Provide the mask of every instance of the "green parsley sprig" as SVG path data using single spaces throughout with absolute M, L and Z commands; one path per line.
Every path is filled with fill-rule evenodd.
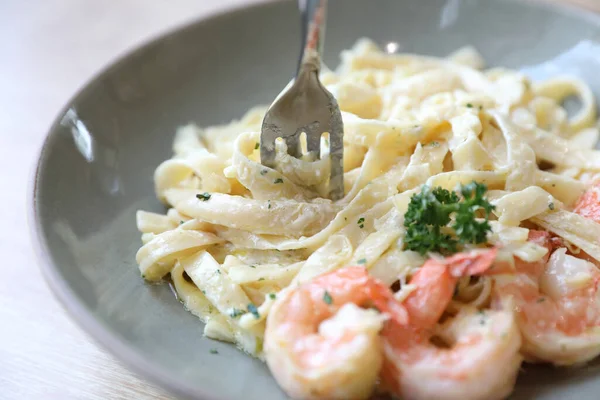
M 429 252 L 438 252 L 444 254 L 451 254 L 459 251 L 459 245 L 485 243 L 487 239 L 487 233 L 492 230 L 488 220 L 490 214 L 495 208 L 484 198 L 487 188 L 485 184 L 473 182 L 460 187 L 459 194 L 439 187 L 433 189 L 424 185 L 421 192 L 412 196 L 407 211 L 404 216 L 404 225 L 407 229 L 404 241 L 405 249 L 416 251 L 423 255 Z M 477 220 L 476 213 L 481 209 L 485 217 L 483 221 Z

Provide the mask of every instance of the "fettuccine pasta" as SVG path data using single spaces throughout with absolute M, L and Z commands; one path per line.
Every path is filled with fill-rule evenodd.
M 467 246 L 467 250 L 493 246 L 498 249 L 496 264 L 511 272 L 516 262 L 538 263 L 548 259 L 548 249 L 531 239 L 533 231 L 546 231 L 571 250 L 563 258 L 583 253 L 590 264 L 600 262 L 600 224 L 573 211 L 577 201 L 600 172 L 600 152 L 594 149 L 599 135 L 594 97 L 586 84 L 574 78 L 564 77 L 533 83 L 521 73 L 505 69 L 482 70 L 483 61 L 473 48 L 466 48 L 447 58 L 385 53 L 369 40 L 362 39 L 351 49 L 342 53 L 339 69 L 322 73 L 322 83 L 336 96 L 343 115 L 345 197 L 335 203 L 322 197 L 328 191 L 328 135 L 322 137 L 322 155 L 318 161 L 288 157 L 284 143 L 277 143 L 277 168 L 262 167 L 259 156 L 260 124 L 267 108 L 258 106 L 231 124 L 206 128 L 189 125 L 178 129 L 173 148 L 174 156 L 157 167 L 154 177 L 156 196 L 169 208 L 165 215 L 140 210 L 136 216 L 143 243 L 136 257 L 143 277 L 151 283 L 170 278 L 182 304 L 205 324 L 204 334 L 210 338 L 234 343 L 250 355 L 262 358 L 266 321 L 277 299 L 314 278 L 349 265 L 363 266 L 373 278 L 396 289 L 395 298 L 402 303 L 416 289 L 409 281 L 430 257 L 404 248 L 406 229 L 403 222 L 410 200 L 424 185 L 452 190 L 474 181 L 488 186 L 487 199 L 496 206 L 490 218 L 491 229 L 486 246 Z M 504 275 L 459 278 L 448 315 L 461 315 L 466 308 L 486 309 L 515 298 L 510 290 L 494 301 L 494 289 L 511 280 L 509 272 Z M 545 347 L 528 338 L 529 333 L 521 325 L 526 359 L 568 364 L 581 359 L 558 354 L 550 344 Z M 567 96 L 577 96 L 583 107 L 571 117 L 561 105 Z M 600 344 L 600 332 L 589 332 L 585 343 Z M 562 345 L 569 346 L 568 338 L 562 337 Z M 579 278 L 585 281 L 586 271 Z

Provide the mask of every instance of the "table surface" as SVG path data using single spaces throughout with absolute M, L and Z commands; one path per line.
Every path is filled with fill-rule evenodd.
M 76 0 L 3 0 L 0 9 L 0 161 L 4 205 L 0 210 L 5 226 L 0 232 L 0 250 L 5 258 L 0 289 L 0 399 L 171 399 L 167 393 L 130 372 L 102 349 L 71 320 L 52 295 L 41 276 L 30 245 L 25 209 L 29 203 L 27 187 L 36 156 L 46 131 L 56 114 L 74 92 L 95 73 L 123 53 L 148 39 L 185 22 L 216 11 L 243 3 L 249 0 L 132 0 L 110 1 Z M 585 7 L 600 11 L 600 0 L 568 0 Z

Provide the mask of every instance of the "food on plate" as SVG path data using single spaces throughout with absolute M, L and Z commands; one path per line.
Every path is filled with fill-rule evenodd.
M 321 80 L 339 101 L 344 124 L 344 198 L 334 202 L 327 199 L 329 162 L 327 134 L 322 136 L 320 159 L 289 157 L 284 142 L 277 142 L 276 168 L 260 165 L 260 127 L 265 107 L 252 108 L 240 121 L 204 129 L 190 124 L 178 129 L 173 148 L 175 155 L 157 167 L 154 178 L 157 197 L 169 208 L 165 215 L 139 210 L 136 221 L 144 242 L 136 257 L 143 278 L 150 282 L 170 281 L 184 307 L 205 323 L 204 334 L 209 338 L 233 343 L 250 355 L 265 360 L 282 389 L 295 399 L 365 399 L 377 391 L 412 399 L 501 399 L 511 394 L 522 360 L 564 366 L 585 363 L 600 354 L 600 297 L 598 293 L 600 252 L 600 152 L 594 149 L 599 136 L 595 101 L 588 86 L 573 77 L 559 77 L 535 83 L 517 71 L 499 68 L 482 70 L 483 58 L 470 46 L 444 58 L 384 53 L 371 40 L 360 39 L 352 49 L 343 52 L 338 70 L 323 72 Z M 578 96 L 582 107 L 570 115 L 561 105 L 568 96 Z

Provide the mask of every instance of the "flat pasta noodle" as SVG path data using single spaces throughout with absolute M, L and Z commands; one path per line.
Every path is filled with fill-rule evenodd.
M 222 315 L 227 317 L 227 320 L 232 327 L 234 337 L 236 342 L 243 350 L 252 355 L 258 356 L 262 350 L 262 335 L 258 333 L 260 331 L 252 331 L 239 327 L 237 320 L 241 314 L 246 313 L 248 306 L 251 302 L 239 285 L 235 284 L 220 267 L 214 258 L 207 251 L 201 251 L 193 255 L 181 260 L 182 267 L 196 285 Z
M 545 212 L 550 208 L 560 208 L 561 204 L 548 193 L 544 190 L 537 186 L 531 186 L 522 190 L 509 193 L 505 195 L 493 202 L 496 208 L 494 212 L 499 216 L 499 223 L 506 225 L 518 225 L 523 221 Z M 527 204 L 527 207 L 521 207 L 522 204 Z
M 569 127 L 572 132 L 577 132 L 591 127 L 597 123 L 596 100 L 589 86 L 582 81 L 571 77 L 558 77 L 538 83 L 532 88 L 537 95 L 550 98 L 559 104 L 570 96 L 577 96 L 580 100 L 582 104 L 580 109 L 569 121 Z
M 600 262 L 600 246 L 597 239 L 600 238 L 600 224 L 574 213 L 562 210 L 553 212 L 549 211 L 533 218 L 531 220 L 549 231 L 554 233 L 583 250 L 592 257 Z
M 140 248 L 136 255 L 136 260 L 139 265 L 140 272 L 145 279 L 151 281 L 158 281 L 168 274 L 174 265 L 177 259 L 214 244 L 222 243 L 224 241 L 210 232 L 175 229 L 176 230 L 167 231 L 153 237 L 150 241 Z
M 330 203 L 304 203 L 288 200 L 275 200 L 266 202 L 242 197 L 215 193 L 211 195 L 210 201 L 194 196 L 190 197 L 186 200 L 178 202 L 175 207 L 182 212 L 195 218 L 212 223 L 262 234 L 279 235 L 290 235 L 296 233 L 300 235 L 307 236 L 318 232 L 334 218 L 339 207 Z M 216 208 L 212 203 L 217 204 Z
M 189 282 L 183 275 L 185 271 L 179 262 L 178 262 L 171 272 L 171 278 L 173 286 L 177 293 L 178 298 L 183 304 L 185 308 L 205 323 L 205 327 L 204 332 L 206 336 L 212 339 L 235 343 L 234 329 L 228 321 L 212 304 L 204 295 L 200 289 L 190 280 Z

